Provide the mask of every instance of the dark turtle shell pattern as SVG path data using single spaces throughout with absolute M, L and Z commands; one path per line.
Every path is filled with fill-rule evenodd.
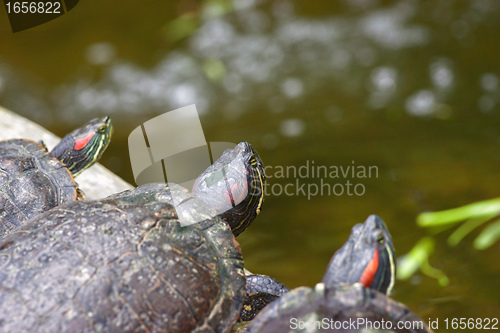
M 254 319 L 248 327 L 248 333 L 302 332 L 371 333 L 389 332 L 398 333 L 427 333 L 432 332 L 418 316 L 413 313 L 404 305 L 392 299 L 385 294 L 376 290 L 364 287 L 359 283 L 351 285 L 339 283 L 331 288 L 325 288 L 325 283 L 318 283 L 314 289 L 306 287 L 297 288 L 284 295 L 264 308 Z
M 25 139 L 0 141 L 0 238 L 19 226 L 25 221 L 45 211 L 64 203 L 76 200 L 78 195 L 76 184 L 71 174 L 62 162 L 51 156 L 41 144 Z
M 0 331 L 20 332 L 229 332 L 238 319 L 245 293 L 245 281 L 241 251 L 228 225 L 216 217 L 213 209 L 178 185 L 147 184 L 133 190 L 123 192 L 98 201 L 77 201 L 60 206 L 37 216 L 5 238 L 0 244 Z M 192 218 L 203 222 L 183 226 L 178 221 Z

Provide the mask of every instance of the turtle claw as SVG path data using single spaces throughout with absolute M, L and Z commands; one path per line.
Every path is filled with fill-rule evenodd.
M 48 149 L 46 145 L 43 140 L 39 140 L 38 142 L 48 153 Z
M 85 194 L 83 190 L 77 187 L 77 200 L 84 200 L 85 198 Z M 76 184 L 77 186 L 79 185 L 77 184 Z
M 253 274 L 246 274 L 246 295 L 242 311 L 239 320 L 241 322 L 250 321 L 268 304 L 279 298 L 282 295 L 288 292 L 289 290 L 285 285 L 273 278 L 265 275 Z

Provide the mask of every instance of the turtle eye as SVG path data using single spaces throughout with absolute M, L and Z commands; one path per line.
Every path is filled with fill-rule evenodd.
M 105 133 L 107 128 L 107 126 L 105 125 L 101 125 L 100 127 L 99 125 L 98 132 L 101 133 Z
M 367 238 L 367 242 L 371 244 L 385 244 L 385 238 L 384 234 L 382 230 L 376 230 Z
M 383 234 L 383 232 L 380 232 L 377 237 L 377 243 L 382 244 L 386 243 L 385 242 L 385 238 Z

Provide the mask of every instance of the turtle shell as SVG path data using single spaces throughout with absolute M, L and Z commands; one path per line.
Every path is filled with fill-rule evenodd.
M 77 201 L 57 207 L 36 217 L 4 239 L 0 246 L 0 331 L 63 332 L 229 332 L 237 320 L 245 294 L 245 281 L 241 251 L 228 225 L 215 216 L 215 211 L 179 185 L 171 184 L 147 184 L 133 190 L 123 192 L 98 201 Z M 191 219 L 202 222 L 192 224 L 183 222 Z
M 373 289 L 364 287 L 360 284 L 351 285 L 340 283 L 330 288 L 325 288 L 325 283 L 318 283 L 314 289 L 303 287 L 297 288 L 284 295 L 264 308 L 249 325 L 248 332 L 258 332 L 262 333 L 271 332 L 335 332 L 339 333 L 380 332 L 425 333 L 432 332 L 419 317 L 414 314 L 404 305 L 395 301 L 383 293 Z M 402 326 L 406 325 L 406 328 L 397 328 L 400 321 Z
M 41 144 L 25 139 L 0 141 L 0 237 L 4 236 L 30 218 L 61 204 L 76 200 L 78 194 L 74 178 L 62 162 L 51 156 Z

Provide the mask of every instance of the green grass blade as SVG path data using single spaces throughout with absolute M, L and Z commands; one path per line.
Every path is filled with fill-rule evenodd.
M 487 222 L 498 215 L 494 213 L 478 218 L 469 219 L 459 227 L 449 236 L 448 241 L 449 246 L 455 246 L 467 235 L 472 231 L 481 225 Z
M 412 276 L 421 266 L 434 251 L 434 239 L 430 237 L 425 237 L 420 239 L 416 245 L 411 249 L 409 253 L 404 256 L 398 263 L 397 272 L 397 277 L 400 279 L 405 280 Z
M 451 209 L 435 212 L 428 212 L 420 214 L 417 218 L 417 224 L 422 227 L 428 227 L 446 224 L 456 223 L 462 220 L 472 218 L 478 218 L 500 213 L 500 198 L 493 199 L 482 201 Z
M 486 227 L 477 237 L 474 241 L 474 247 L 479 250 L 481 250 L 485 249 L 489 247 L 497 241 L 500 237 L 500 221 L 491 224 Z
M 433 278 L 437 279 L 439 284 L 443 287 L 447 286 L 449 283 L 449 279 L 443 271 L 431 266 L 428 261 L 429 260 L 424 260 L 426 261 L 422 263 L 421 267 L 421 271 L 426 275 Z
M 398 262 L 397 277 L 400 279 L 405 280 L 409 278 L 420 268 L 423 274 L 436 279 L 441 286 L 446 286 L 450 281 L 444 272 L 431 266 L 428 260 L 430 256 L 434 251 L 435 243 L 434 239 L 431 237 L 423 237 L 403 259 Z

